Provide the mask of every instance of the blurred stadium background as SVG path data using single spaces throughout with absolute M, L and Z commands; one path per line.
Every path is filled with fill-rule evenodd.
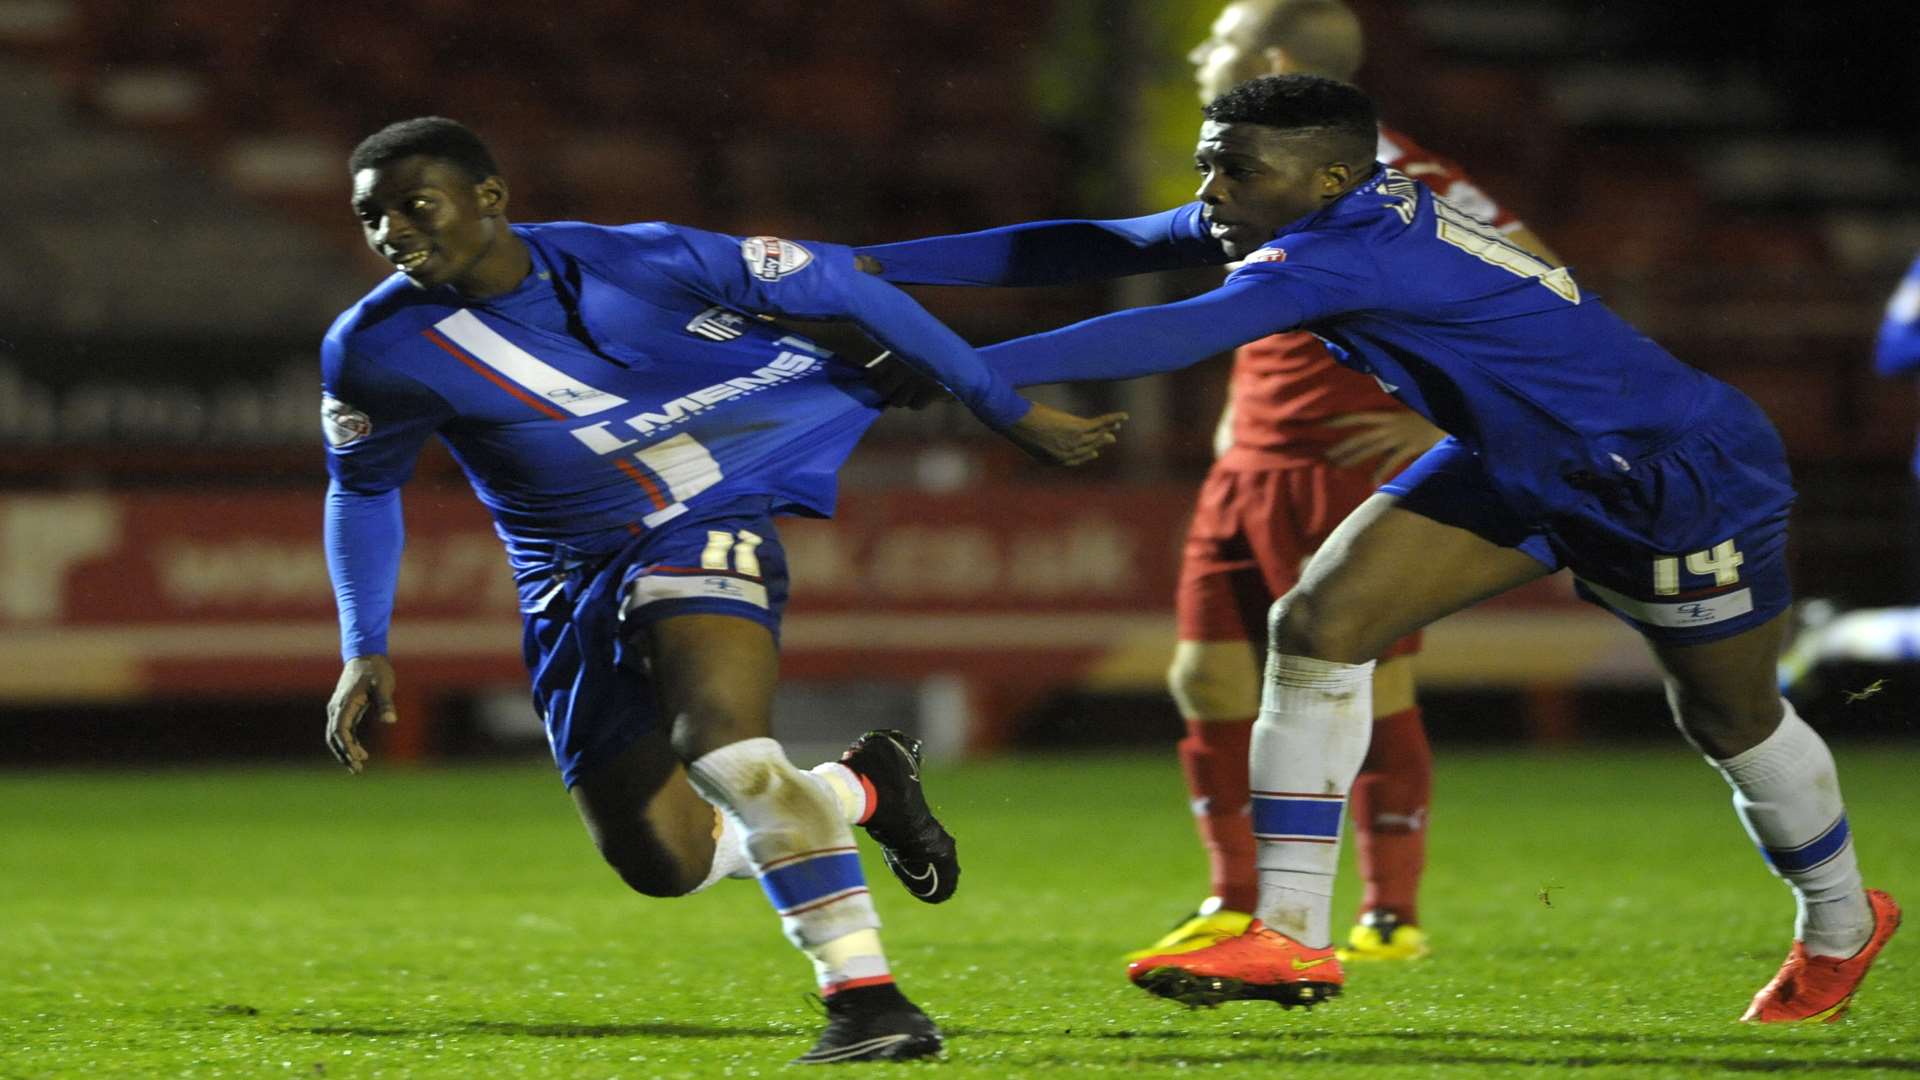
M 0 577 L 0 763 L 14 766 L 262 758 L 322 761 L 322 708 L 339 666 L 321 548 L 316 344 L 328 321 L 383 273 L 347 214 L 344 156 L 357 137 L 402 116 L 444 112 L 474 125 L 503 157 L 520 219 L 669 220 L 718 230 L 870 242 L 1048 216 L 1126 215 L 1183 201 L 1196 107 L 1185 54 L 1218 9 L 1211 0 L 845 0 L 486 5 L 467 0 L 0 0 Z M 1462 163 L 1571 261 L 1584 283 L 1680 356 L 1746 389 L 1782 427 L 1802 484 L 1794 563 L 1801 592 L 1853 604 L 1913 601 L 1912 389 L 1876 382 L 1867 359 L 1878 313 L 1920 240 L 1911 193 L 1920 92 L 1909 5 L 1535 0 L 1355 0 L 1371 39 L 1363 82 L 1393 122 Z M 1177 544 L 1224 394 L 1221 359 L 1168 378 L 1058 392 L 1061 404 L 1127 407 L 1135 420 L 1111 461 L 1067 475 L 1033 467 L 957 410 L 888 417 L 847 468 L 842 519 L 789 528 L 795 579 L 779 734 L 823 750 L 878 722 L 916 727 L 945 755 L 1023 747 L 1171 742 L 1180 724 L 1162 689 Z M 505 560 L 457 472 L 443 455 L 424 464 L 407 500 L 410 541 L 395 642 L 406 723 L 379 736 L 385 761 L 545 752 L 526 699 Z M 1442 624 L 1421 663 L 1437 740 L 1669 739 L 1651 670 L 1635 637 L 1554 582 Z M 972 339 L 985 342 L 1209 285 L 1206 274 L 1077 290 L 923 291 L 923 301 Z M 1905 688 L 1848 706 L 1844 672 L 1810 718 L 1838 736 L 1911 737 Z

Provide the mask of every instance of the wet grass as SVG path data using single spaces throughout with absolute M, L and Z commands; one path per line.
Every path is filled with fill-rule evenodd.
M 0 776 L 0 1077 L 704 1077 L 761 1075 L 781 1068 L 817 1034 L 809 974 L 751 884 L 734 882 L 687 901 L 637 899 L 601 867 L 546 767 L 381 771 L 359 780 L 317 769 Z M 961 840 L 967 875 L 955 901 L 935 909 L 912 902 L 870 857 L 890 953 L 903 986 L 949 1034 L 944 1076 L 1644 1076 L 1920 1074 L 1920 936 L 1896 937 L 1845 1024 L 1807 1029 L 1754 1029 L 1732 1021 L 1785 954 L 1792 904 L 1737 829 L 1720 780 L 1677 746 L 1659 751 L 1553 756 L 1442 753 L 1424 918 L 1438 951 L 1420 964 L 1352 970 L 1346 996 L 1310 1013 L 1250 1003 L 1191 1013 L 1129 988 L 1117 955 L 1153 938 L 1205 889 L 1172 757 L 1025 758 L 932 771 L 929 788 Z M 1920 906 L 1920 752 L 1860 746 L 1839 753 L 1868 880 Z

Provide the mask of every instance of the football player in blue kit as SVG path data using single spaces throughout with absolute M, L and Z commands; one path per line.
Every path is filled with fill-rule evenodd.
M 724 876 L 757 876 L 791 940 L 813 960 L 829 1021 L 806 1063 L 923 1057 L 941 1049 L 937 1027 L 894 986 L 849 826 L 863 823 L 908 891 L 933 904 L 952 896 L 959 868 L 952 838 L 929 811 L 920 784 L 918 743 L 899 732 L 869 732 L 838 761 L 798 770 L 768 734 L 787 569 L 773 517 L 832 513 L 837 468 L 884 406 L 860 369 L 754 315 L 847 320 L 914 361 L 986 423 L 1043 460 L 1078 465 L 1112 442 L 1122 415 L 1085 420 L 1027 401 L 983 364 L 971 348 L 892 286 L 858 270 L 847 247 L 766 237 L 742 239 L 668 225 L 508 224 L 508 187 L 482 140 L 453 120 L 424 118 L 394 124 L 367 138 L 351 155 L 352 203 L 369 245 L 399 270 L 336 321 L 323 341 L 323 426 L 330 452 L 324 538 L 341 621 L 345 667 L 329 707 L 328 746 L 355 773 L 369 760 L 356 728 L 368 716 L 395 723 L 387 634 L 403 539 L 399 492 L 429 436 L 444 440 L 494 519 L 517 583 L 533 695 L 566 786 L 601 853 L 635 891 L 661 897 L 694 893 Z
M 1356 88 L 1316 76 L 1288 75 L 1244 82 L 1206 107 L 1197 150 L 1198 202 L 1167 213 L 1127 221 L 1041 223 L 859 249 L 889 281 L 940 284 L 1038 284 L 1241 260 L 1222 287 L 1182 302 L 1121 312 L 980 351 L 1015 385 L 1136 376 L 1180 367 L 1272 333 L 1302 326 L 1323 338 L 1341 362 L 1375 376 L 1390 393 L 1450 434 L 1341 524 L 1269 614 L 1270 648 L 1250 762 L 1259 872 L 1258 916 L 1245 934 L 1202 950 L 1135 960 L 1129 977 L 1148 991 L 1194 1004 L 1254 998 L 1308 1006 L 1340 992 L 1344 979 L 1330 939 L 1329 912 L 1344 800 L 1369 745 L 1371 660 L 1391 642 L 1463 607 L 1568 567 L 1582 596 L 1622 618 L 1648 641 L 1661 667 L 1676 724 L 1732 787 L 1736 815 L 1797 900 L 1795 939 L 1786 962 L 1742 1017 L 1755 1022 L 1837 1019 L 1901 917 L 1887 893 L 1863 888 L 1830 750 L 1775 689 L 1774 670 L 1790 598 L 1784 547 L 1792 487 L 1782 445 L 1762 411 L 1731 387 L 1679 362 L 1607 310 L 1566 271 L 1542 261 L 1374 158 L 1378 130 L 1371 102 Z

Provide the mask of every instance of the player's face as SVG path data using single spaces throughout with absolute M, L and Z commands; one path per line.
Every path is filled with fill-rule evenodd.
M 1271 73 L 1272 63 L 1266 51 L 1254 38 L 1267 11 L 1272 5 L 1271 0 L 1238 0 L 1225 6 L 1212 25 L 1208 37 L 1189 52 L 1188 59 L 1195 69 L 1195 78 L 1202 103 L 1208 103 L 1239 83 Z
M 403 272 L 413 284 L 424 289 L 449 283 L 469 294 L 479 292 L 475 285 L 487 256 L 496 250 L 496 242 L 505 230 L 506 185 L 497 176 L 475 183 L 459 165 L 437 158 L 415 155 L 378 168 L 363 169 L 353 177 L 353 206 L 368 246 Z
M 1272 239 L 1279 229 L 1313 212 L 1345 191 L 1354 171 L 1345 163 L 1323 161 L 1319 142 L 1258 124 L 1225 124 L 1207 120 L 1202 127 L 1194 161 L 1203 181 L 1195 196 L 1204 203 L 1212 235 L 1233 258 L 1243 258 Z

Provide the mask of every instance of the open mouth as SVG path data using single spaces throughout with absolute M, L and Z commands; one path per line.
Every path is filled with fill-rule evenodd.
M 393 255 L 389 258 L 402 272 L 412 273 L 420 269 L 432 256 L 431 250 L 422 250 Z

